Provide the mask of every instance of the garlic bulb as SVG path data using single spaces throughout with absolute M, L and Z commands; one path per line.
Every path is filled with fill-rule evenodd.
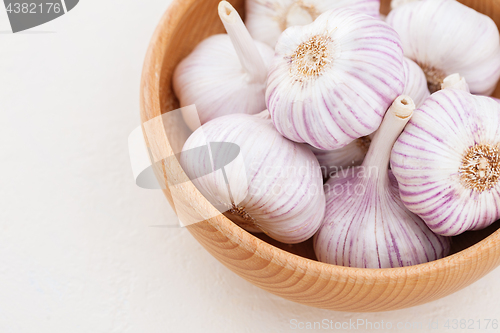
M 321 167 L 322 173 L 324 178 L 327 179 L 334 176 L 338 172 L 342 172 L 350 167 L 359 166 L 363 161 L 364 157 L 365 157 L 371 142 L 370 136 L 365 136 L 354 141 L 342 148 L 334 150 L 323 150 L 310 147 L 318 160 Z
M 440 89 L 443 79 L 450 74 L 459 73 L 467 79 L 471 92 L 477 94 L 488 95 L 492 93 L 500 76 L 500 41 L 498 29 L 492 19 L 454 0 L 425 0 L 413 2 L 396 8 L 387 16 L 387 21 L 400 35 L 403 45 L 405 56 L 415 61 L 425 72 L 431 93 Z
M 229 218 L 249 231 L 263 231 L 271 237 L 283 243 L 299 243 L 312 237 L 319 227 L 324 216 L 325 200 L 323 189 L 323 181 L 318 162 L 307 146 L 294 143 L 282 137 L 275 129 L 267 112 L 258 115 L 236 114 L 219 117 L 204 124 L 189 137 L 183 148 L 183 152 L 204 145 L 208 142 L 229 142 L 239 146 L 243 164 L 231 163 L 225 167 L 225 176 L 216 172 L 205 175 L 202 156 L 181 153 L 180 162 L 186 173 L 203 195 L 217 207 L 225 207 Z
M 430 96 L 430 93 L 428 89 L 426 77 L 424 73 L 420 67 L 416 63 L 410 59 L 405 57 L 404 59 L 405 81 L 405 88 L 403 94 L 411 97 L 418 108 L 421 104 L 422 105 L 426 98 Z
M 338 172 L 348 168 L 361 165 L 365 157 L 372 140 L 373 134 L 355 140 L 346 146 L 335 150 L 323 150 L 312 147 L 310 147 L 318 160 L 322 169 L 323 176 L 326 180 Z M 417 107 L 421 105 L 430 94 L 428 90 L 426 78 L 421 68 L 414 62 L 408 58 L 404 58 L 405 84 L 405 88 L 403 94 L 412 98 Z M 448 85 L 455 84 L 455 81 L 452 82 L 452 78 L 448 78 L 444 80 Z M 458 79 L 453 76 L 453 80 Z
M 329 10 L 337 8 L 349 8 L 374 17 L 378 17 L 380 8 L 380 0 L 246 0 L 246 24 L 250 33 L 254 39 L 267 43 L 269 46 L 274 47 L 278 39 L 283 31 L 292 26 L 300 26 L 312 23 L 319 15 Z
M 465 231 L 482 229 L 488 226 L 500 217 L 500 142 L 500 104 L 492 98 L 474 95 L 458 89 L 445 89 L 433 94 L 416 113 L 394 146 L 391 158 L 392 170 L 398 181 L 402 200 L 410 211 L 420 216 L 435 233 L 450 236 L 457 235 Z
M 388 169 L 391 149 L 394 142 L 410 118 L 415 107 L 410 97 L 401 95 L 395 101 L 385 116 L 380 128 L 376 133 L 364 162 L 360 167 L 354 168 L 345 173 L 339 173 L 325 184 L 326 200 L 326 209 L 324 222 L 314 239 L 314 247 L 318 260 L 332 264 L 364 268 L 388 268 L 414 265 L 438 259 L 447 255 L 450 246 L 449 239 L 432 233 L 421 219 L 407 210 L 400 199 L 396 180 Z
M 385 112 L 395 98 L 403 91 L 405 78 L 402 50 L 399 38 L 396 32 L 382 21 L 348 9 L 336 9 L 322 14 L 312 23 L 305 26 L 288 28 L 281 36 L 276 46 L 276 53 L 269 73 L 266 94 L 267 106 L 275 126 L 279 132 L 287 138 L 296 142 L 305 142 L 318 149 L 331 150 L 341 148 L 358 138 L 371 134 L 378 128 Z
M 265 109 L 265 85 L 267 78 L 267 70 L 274 53 L 270 47 L 262 43 L 253 41 L 235 9 L 227 1 L 222 1 L 219 5 L 219 15 L 228 33 L 211 36 L 200 43 L 189 56 L 178 65 L 173 75 L 173 87 L 181 107 L 194 104 L 197 108 L 199 119 L 192 119 L 192 114 L 183 114 L 185 122 L 191 130 L 196 129 L 199 125 L 217 117 L 234 113 L 242 113 L 255 114 Z

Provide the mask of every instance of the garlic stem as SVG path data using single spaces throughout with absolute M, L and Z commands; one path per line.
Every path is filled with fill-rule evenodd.
M 441 83 L 441 88 L 444 89 L 457 89 L 462 90 L 468 92 L 470 92 L 469 86 L 466 82 L 465 78 L 461 76 L 457 73 L 448 76 L 444 79 L 442 85 Z
M 375 167 L 378 174 L 378 181 L 382 183 L 388 180 L 388 167 L 392 148 L 395 142 L 413 114 L 415 107 L 413 100 L 408 96 L 402 95 L 395 100 L 387 112 L 380 127 L 376 132 L 362 166 L 366 170 L 370 172 Z
M 256 46 L 254 41 L 250 35 L 241 18 L 233 6 L 228 1 L 220 1 L 218 8 L 219 16 L 231 40 L 243 68 L 249 78 L 249 82 L 265 82 L 267 75 L 267 69 L 263 60 Z

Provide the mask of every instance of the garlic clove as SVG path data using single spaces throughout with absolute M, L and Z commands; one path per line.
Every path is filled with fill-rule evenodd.
M 278 241 L 291 244 L 302 242 L 312 237 L 318 229 L 324 216 L 325 199 L 323 189 L 323 180 L 317 160 L 307 146 L 294 143 L 282 137 L 274 128 L 269 116 L 264 112 L 257 115 L 235 114 L 217 118 L 204 124 L 190 136 L 183 147 L 184 152 L 204 145 L 208 142 L 228 142 L 240 146 L 240 158 L 225 167 L 225 176 L 216 171 L 205 176 L 202 157 L 185 154 L 181 154 L 180 162 L 186 173 L 202 194 L 217 207 L 225 207 L 227 217 L 249 231 L 262 231 Z
M 401 95 L 395 101 L 385 116 L 380 129 L 376 132 L 371 146 L 363 164 L 347 173 L 339 173 L 325 184 L 326 200 L 326 209 L 324 222 L 314 238 L 314 247 L 318 260 L 328 263 L 345 266 L 365 268 L 388 268 L 414 265 L 442 258 L 449 252 L 450 244 L 449 239 L 432 233 L 420 218 L 406 209 L 399 196 L 397 182 L 388 168 L 390 152 L 394 142 L 410 118 L 415 107 L 410 97 Z
M 405 57 L 404 59 L 405 83 L 405 88 L 402 95 L 407 95 L 411 97 L 415 104 L 417 108 L 424 102 L 426 98 L 430 96 L 430 93 L 428 89 L 426 77 L 424 73 L 420 67 L 416 63 L 410 59 Z
M 413 2 L 398 7 L 391 11 L 387 18 L 387 22 L 397 31 L 402 40 L 405 56 L 415 61 L 425 72 L 431 93 L 439 90 L 445 77 L 454 73 L 459 73 L 465 77 L 470 87 L 471 92 L 478 94 L 489 95 L 493 90 L 500 76 L 500 39 L 498 30 L 492 19 L 454 0 L 426 0 Z
M 323 0 L 246 0 L 246 24 L 253 38 L 274 47 L 282 32 L 288 28 L 294 26 L 300 26 L 312 23 L 321 14 L 332 9 L 341 8 L 349 8 L 374 17 L 378 17 L 380 8 L 380 0 L 331 0 L 327 1 Z
M 217 117 L 229 114 L 238 113 L 256 114 L 265 109 L 265 89 L 267 77 L 267 70 L 274 55 L 274 51 L 268 46 L 262 43 L 253 41 L 235 9 L 224 0 L 219 7 L 219 13 L 228 33 L 211 36 L 200 43 L 189 56 L 182 60 L 175 70 L 173 78 L 173 87 L 176 95 L 179 99 L 181 107 L 194 104 L 197 109 L 199 119 L 193 119 L 193 114 L 183 114 L 185 122 L 191 130 L 195 130 L 199 125 Z
M 413 117 L 395 144 L 391 157 L 392 170 L 399 183 L 401 198 L 408 209 L 422 218 L 432 231 L 440 235 L 453 236 L 468 230 L 477 230 L 487 227 L 500 217 L 500 185 L 498 181 L 500 174 L 500 104 L 492 98 L 474 95 L 458 89 L 444 89 L 432 95 L 426 101 L 415 113 Z
M 460 76 L 460 74 L 456 73 L 448 76 L 444 79 L 442 85 L 441 84 L 441 89 L 457 89 L 462 90 L 467 92 L 471 92 L 470 91 L 469 87 L 464 77 Z
M 372 133 L 378 128 L 385 112 L 392 102 L 404 89 L 404 75 L 402 51 L 397 33 L 385 23 L 377 19 L 346 9 L 337 9 L 322 14 L 312 24 L 301 27 L 291 27 L 282 34 L 275 49 L 276 53 L 269 73 L 266 94 L 267 106 L 277 130 L 287 138 L 295 142 L 306 143 L 318 149 L 330 150 L 342 148 L 356 139 Z

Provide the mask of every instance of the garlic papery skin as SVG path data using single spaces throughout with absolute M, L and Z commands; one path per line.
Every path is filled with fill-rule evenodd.
M 500 186 L 498 181 L 500 176 L 500 104 L 490 97 L 476 96 L 458 89 L 445 89 L 431 95 L 417 111 L 393 147 L 391 159 L 392 170 L 398 181 L 401 197 L 407 208 L 421 217 L 433 232 L 441 235 L 452 236 L 460 234 L 468 230 L 477 230 L 487 227 L 500 217 Z
M 250 231 L 262 231 L 278 241 L 291 244 L 302 242 L 312 237 L 318 229 L 324 216 L 325 200 L 323 189 L 323 181 L 318 162 L 314 155 L 306 145 L 297 144 L 282 137 L 274 128 L 269 116 L 264 113 L 256 115 L 236 114 L 219 117 L 204 124 L 190 136 L 184 145 L 180 160 L 183 169 L 198 189 L 215 207 L 226 207 L 226 216 L 242 227 Z M 184 153 L 184 152 L 207 144 L 205 142 L 228 142 L 239 146 L 243 163 L 232 163 L 224 168 L 227 180 L 221 172 L 215 172 L 204 175 L 203 157 Z
M 410 97 L 400 95 L 389 109 L 380 128 L 376 133 L 367 155 L 362 165 L 345 173 L 339 173 L 325 184 L 326 202 L 325 220 L 314 239 L 314 247 L 318 260 L 331 264 L 362 268 L 388 268 L 414 265 L 438 259 L 448 254 L 450 246 L 449 238 L 433 234 L 420 218 L 406 209 L 399 196 L 397 182 L 388 168 L 391 147 L 410 118 L 415 107 Z
M 310 148 L 313 152 L 318 160 L 324 178 L 327 179 L 334 176 L 336 173 L 344 171 L 351 167 L 353 167 L 361 165 L 365 157 L 371 143 L 371 136 L 366 136 L 355 140 L 346 146 L 342 148 L 334 150 L 322 150 L 310 146 Z
M 219 14 L 229 34 L 220 34 L 209 37 L 200 43 L 189 56 L 184 59 L 176 68 L 173 78 L 173 87 L 182 107 L 195 104 L 198 112 L 199 119 L 193 119 L 193 114 L 183 113 L 185 122 L 191 130 L 195 130 L 199 125 L 217 117 L 229 114 L 240 113 L 255 114 L 265 109 L 265 91 L 267 76 L 267 70 L 275 52 L 264 43 L 253 41 L 235 9 L 224 0 L 219 6 Z
M 420 67 L 415 62 L 410 59 L 405 57 L 404 59 L 405 83 L 405 88 L 403 94 L 411 97 L 418 108 L 421 104 L 422 105 L 426 98 L 430 97 L 430 93 L 428 89 L 426 77 L 424 73 Z
M 371 134 L 378 128 L 387 109 L 397 96 L 403 91 L 405 79 L 402 50 L 399 37 L 395 31 L 382 21 L 348 9 L 335 9 L 321 15 L 311 24 L 305 26 L 288 28 L 281 36 L 276 46 L 276 53 L 269 73 L 266 94 L 267 106 L 275 126 L 280 133 L 292 141 L 309 144 L 318 149 L 331 150 L 342 148 L 356 139 Z
M 423 69 L 426 74 L 430 92 L 432 93 L 440 89 L 444 78 L 452 73 L 460 73 L 466 80 L 470 87 L 470 91 L 475 94 L 490 95 L 493 91 L 500 76 L 500 39 L 498 29 L 492 19 L 454 0 L 424 0 L 410 3 L 396 8 L 389 13 L 387 21 L 400 35 L 403 45 L 405 56 L 415 61 Z
M 442 85 L 441 84 L 441 89 L 458 89 L 463 91 L 470 92 L 470 89 L 464 77 L 460 76 L 460 74 L 456 73 L 451 75 L 450 75 L 444 79 Z
M 283 31 L 292 26 L 300 26 L 312 23 L 318 16 L 327 11 L 338 8 L 349 8 L 374 17 L 378 17 L 380 9 L 380 0 L 275 0 L 246 0 L 246 24 L 253 38 L 263 42 L 274 48 L 278 39 Z
M 419 1 L 421 0 L 392 0 L 391 3 L 391 9 L 394 9 L 403 5 L 405 5 L 412 2 Z

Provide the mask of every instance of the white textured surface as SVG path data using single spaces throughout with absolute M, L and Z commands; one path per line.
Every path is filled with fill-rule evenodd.
M 470 319 L 477 320 L 500 318 L 500 268 L 471 286 L 439 301 L 406 310 L 374 314 L 341 313 L 321 310 L 295 304 L 267 293 L 241 279 L 213 259 L 184 229 L 150 227 L 154 225 L 174 223 L 174 216 L 161 192 L 138 189 L 133 183 L 127 149 L 127 135 L 138 125 L 139 81 L 144 53 L 155 26 L 169 1 L 84 0 L 69 14 L 32 31 L 54 31 L 46 34 L 0 34 L 0 332 L 100 333 L 119 332 L 293 332 L 290 322 L 294 318 L 301 322 L 328 320 L 343 322 L 348 320 L 391 321 L 395 327 L 397 322 L 420 322 L 425 325 L 438 319 L 442 332 L 446 318 Z M 0 12 L 0 30 L 9 30 L 3 8 Z M 450 329 L 449 332 L 472 332 L 467 329 Z M 412 331 L 427 332 L 426 326 Z M 499 331 L 482 329 L 477 332 Z

